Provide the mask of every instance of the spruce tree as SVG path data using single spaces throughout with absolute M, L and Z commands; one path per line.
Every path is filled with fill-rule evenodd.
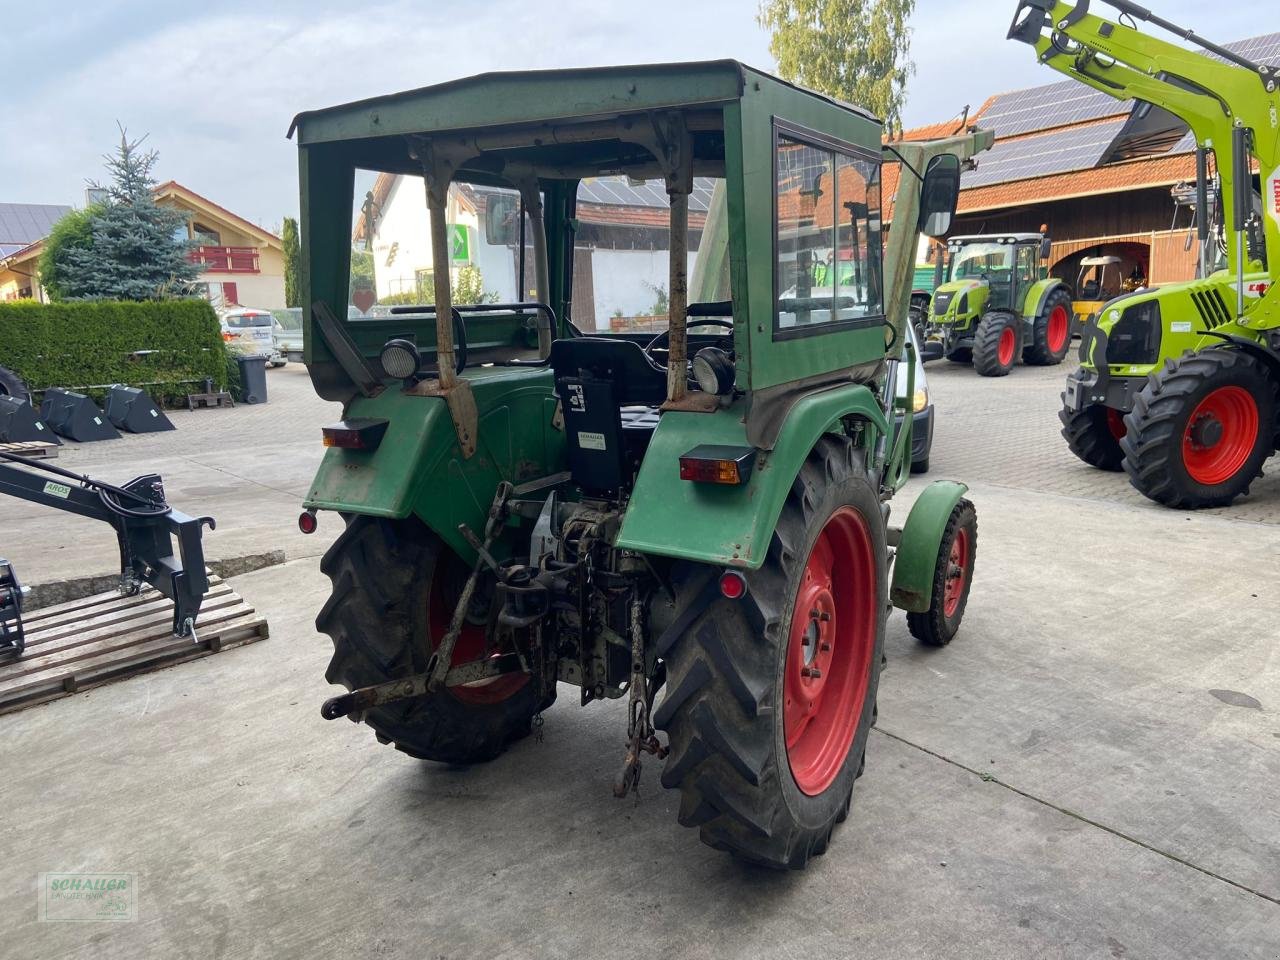
M 152 300 L 188 295 L 188 283 L 196 278 L 200 269 L 186 257 L 191 244 L 185 238 L 186 215 L 181 211 L 156 205 L 154 194 L 155 181 L 151 174 L 159 155 L 153 150 L 143 152 L 141 145 L 145 137 L 130 141 L 123 126 L 118 151 L 103 158 L 112 181 L 105 188 L 94 182 L 91 187 L 106 190 L 106 201 L 92 210 L 92 242 L 67 246 L 50 254 L 64 299 Z

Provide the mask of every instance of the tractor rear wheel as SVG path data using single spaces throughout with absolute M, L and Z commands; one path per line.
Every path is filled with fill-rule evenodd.
M 1059 419 L 1063 426 L 1061 433 L 1066 440 L 1072 453 L 1085 463 L 1103 470 L 1117 472 L 1123 469 L 1124 454 L 1119 443 L 1125 437 L 1127 428 L 1121 411 L 1098 404 L 1090 405 L 1079 411 L 1069 410 L 1066 405 L 1066 394 L 1062 393 L 1063 407 L 1059 412 Z
M 1033 365 L 1056 365 L 1061 363 L 1069 352 L 1072 335 L 1072 300 L 1064 288 L 1058 287 L 1049 294 L 1043 310 L 1033 324 L 1032 342 L 1026 346 L 1023 356 L 1024 362 Z
M 936 561 L 931 603 L 928 610 L 920 613 L 907 612 L 908 628 L 913 637 L 928 645 L 940 647 L 949 644 L 958 631 L 967 605 L 976 555 L 977 535 L 976 511 L 970 500 L 962 499 L 954 507 L 944 531 Z
M 359 515 L 353 519 L 321 560 L 321 569 L 332 581 L 333 593 L 317 617 L 316 628 L 332 638 L 334 651 L 325 679 L 352 690 L 424 672 L 430 655 L 446 631 L 469 571 L 458 556 L 416 518 L 398 522 Z M 364 718 L 379 739 L 414 757 L 450 763 L 471 763 L 494 758 L 512 741 L 528 733 L 533 715 L 554 701 L 554 689 L 539 703 L 532 679 L 525 673 L 442 689 L 420 698 L 390 703 L 367 712 Z M 472 610 L 454 649 L 455 664 L 484 657 L 485 637 L 483 601 L 473 600 Z
M 658 651 L 667 667 L 666 694 L 653 719 L 669 735 L 670 753 L 662 774 L 662 785 L 681 790 L 680 823 L 698 827 L 706 844 L 769 867 L 798 869 L 827 848 L 834 826 L 847 816 L 855 779 L 860 775 L 875 708 L 886 617 L 886 543 L 879 503 L 859 452 L 845 439 L 826 438 L 815 447 L 797 477 L 759 571 L 743 571 L 749 589 L 739 600 L 725 599 L 718 589 L 715 568 L 689 567 L 678 577 L 677 620 Z
M 1021 320 L 1010 312 L 994 311 L 983 315 L 976 329 L 973 350 L 974 369 L 982 376 L 997 377 L 1006 376 L 1011 370 L 1021 352 Z
M 1212 348 L 1170 360 L 1148 380 L 1128 417 L 1129 431 L 1121 445 L 1125 455 L 1124 466 L 1133 486 L 1150 499 L 1177 508 L 1225 506 L 1247 491 L 1252 481 L 1261 474 L 1262 462 L 1275 451 L 1277 386 L 1264 367 L 1242 351 L 1226 348 Z
M 30 400 L 30 392 L 25 382 L 13 371 L 4 367 L 0 367 L 0 396 L 10 396 L 20 400 Z

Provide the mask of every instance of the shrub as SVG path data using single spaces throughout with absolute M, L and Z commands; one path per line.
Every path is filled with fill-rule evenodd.
M 198 382 L 208 377 L 221 386 L 227 383 L 226 352 L 218 321 L 209 303 L 203 299 L 159 302 L 127 302 L 105 301 L 40 304 L 29 302 L 0 303 L 0 364 L 16 371 L 35 392 L 54 386 L 86 389 L 119 383 L 146 388 L 159 399 L 172 401 L 196 390 Z

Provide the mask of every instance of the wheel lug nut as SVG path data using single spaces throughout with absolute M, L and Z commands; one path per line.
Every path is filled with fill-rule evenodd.
M 821 652 L 829 652 L 831 648 L 830 643 L 824 642 L 818 647 Z
M 821 673 L 820 669 L 813 667 L 806 667 L 801 669 L 801 674 L 803 677 L 817 679 L 821 677 Z
M 832 619 L 830 613 L 826 612 L 822 612 L 818 618 L 821 622 L 828 622 Z
M 809 613 L 809 619 L 816 621 L 821 619 L 818 609 L 812 609 Z

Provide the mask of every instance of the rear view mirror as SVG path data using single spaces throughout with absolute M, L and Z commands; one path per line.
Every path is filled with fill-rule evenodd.
M 958 203 L 960 188 L 960 160 L 952 154 L 943 154 L 933 158 L 927 166 L 922 186 L 918 230 L 929 237 L 941 237 L 950 231 Z
M 520 210 L 519 198 L 515 194 L 492 193 L 488 195 L 485 218 L 485 232 L 486 242 L 492 246 L 515 246 L 518 242 L 518 229 Z

